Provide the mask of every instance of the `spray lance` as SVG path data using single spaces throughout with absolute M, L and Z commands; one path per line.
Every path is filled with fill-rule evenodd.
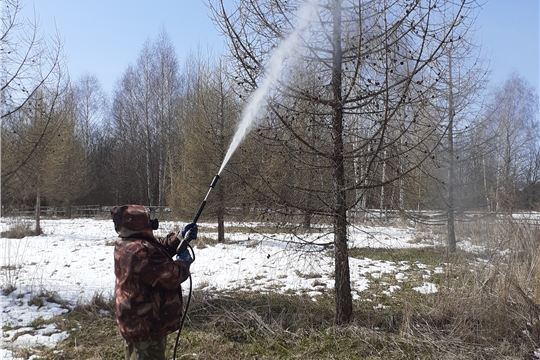
M 219 178 L 219 174 L 218 173 L 213 179 L 210 185 L 210 187 L 196 214 L 192 222 L 193 223 L 197 223 L 198 220 L 206 204 L 208 198 L 211 191 L 215 186 Z M 176 253 L 179 254 L 183 253 L 187 248 L 189 244 L 190 240 L 182 239 L 177 248 Z
M 176 355 L 179 339 L 190 303 L 192 291 L 192 286 L 191 275 L 189 275 L 190 283 L 189 293 L 186 305 L 185 306 L 183 315 L 181 319 L 173 353 L 173 360 L 176 360 Z M 211 191 L 215 186 L 219 178 L 219 173 L 213 179 L 210 185 L 210 187 L 195 216 L 192 223 L 196 224 L 206 204 L 208 198 Z M 179 254 L 183 253 L 188 247 L 190 242 L 189 237 L 182 239 L 177 248 L 176 253 Z

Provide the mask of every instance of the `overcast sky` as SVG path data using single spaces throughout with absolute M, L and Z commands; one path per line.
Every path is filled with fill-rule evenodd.
M 110 94 L 116 81 L 123 73 L 129 64 L 134 63 L 145 41 L 156 39 L 159 32 L 163 29 L 168 33 L 176 49 L 179 61 L 183 62 L 188 55 L 199 47 L 205 51 L 213 50 L 216 54 L 222 50 L 223 39 L 213 25 L 208 15 L 208 10 L 203 0 L 158 0 L 154 1 L 130 0 L 95 0 L 89 1 L 67 0 L 41 0 L 37 1 L 25 0 L 25 15 L 33 16 L 34 9 L 42 25 L 41 30 L 47 34 L 54 34 L 56 26 L 64 42 L 64 51 L 67 57 L 70 74 L 74 81 L 85 73 L 95 74 L 99 79 L 104 89 Z M 479 29 L 477 34 L 492 69 L 492 85 L 500 85 L 514 70 L 525 78 L 539 91 L 539 32 L 539 0 L 487 0 L 478 14 L 477 22 Z

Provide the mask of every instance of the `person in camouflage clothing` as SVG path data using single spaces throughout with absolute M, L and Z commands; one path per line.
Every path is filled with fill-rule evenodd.
M 182 312 L 182 296 L 180 284 L 190 276 L 189 268 L 192 260 L 187 250 L 178 256 L 178 260 L 172 260 L 180 240 L 175 233 L 171 233 L 164 238 L 154 238 L 152 230 L 157 229 L 157 219 L 151 219 L 146 207 L 138 205 L 115 206 L 111 212 L 115 228 L 119 235 L 115 243 L 114 256 L 116 281 L 115 292 L 117 325 L 120 333 L 126 341 L 126 360 L 165 359 L 166 336 L 178 329 Z M 182 236 L 190 240 L 195 239 L 197 235 L 197 225 L 190 222 L 182 231 Z

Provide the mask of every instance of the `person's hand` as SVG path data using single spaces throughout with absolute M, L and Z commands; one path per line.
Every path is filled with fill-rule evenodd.
M 182 229 L 181 234 L 183 239 L 187 241 L 195 240 L 197 238 L 198 228 L 196 224 L 197 223 L 192 222 L 190 223 L 189 223 Z
M 186 263 L 189 267 L 193 261 L 193 259 L 190 254 L 188 250 L 186 250 L 180 254 L 177 255 L 177 259 L 179 259 Z

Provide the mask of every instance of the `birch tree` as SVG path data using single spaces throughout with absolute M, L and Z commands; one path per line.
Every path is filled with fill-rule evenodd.
M 173 174 L 170 166 L 175 144 L 183 140 L 178 137 L 177 104 L 179 93 L 179 81 L 178 62 L 171 42 L 166 32 L 162 31 L 155 42 L 147 41 L 144 45 L 135 64 L 128 66 L 115 88 L 112 105 L 112 126 L 118 144 L 112 160 L 116 165 L 112 183 L 119 191 L 117 202 L 129 201 L 151 205 L 164 205 L 166 193 Z
M 518 189 L 526 183 L 527 174 L 535 165 L 535 155 L 539 148 L 537 137 L 539 124 L 538 113 L 538 98 L 531 86 L 525 79 L 514 72 L 494 93 L 487 111 L 487 118 L 489 122 L 489 128 L 493 138 L 492 146 L 493 152 L 492 165 L 495 175 L 495 182 L 492 186 L 495 202 L 494 211 L 507 211 L 516 207 L 516 196 Z

